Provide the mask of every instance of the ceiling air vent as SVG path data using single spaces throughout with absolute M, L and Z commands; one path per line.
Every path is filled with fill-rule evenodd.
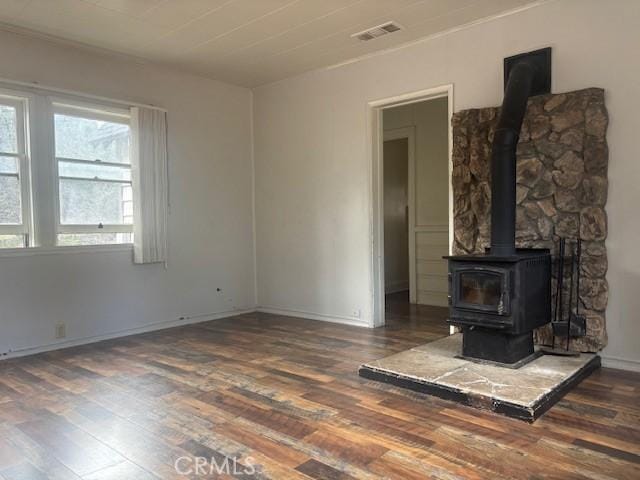
M 390 21 L 385 23 L 351 35 L 352 38 L 356 38 L 362 41 L 369 41 L 381 36 L 401 30 L 402 28 L 399 24 Z

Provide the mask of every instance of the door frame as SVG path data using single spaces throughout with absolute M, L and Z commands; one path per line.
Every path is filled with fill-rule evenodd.
M 409 272 L 409 291 L 410 303 L 416 303 L 417 296 L 416 292 L 415 235 L 415 126 L 411 126 L 387 130 L 383 130 L 383 148 L 384 142 L 406 138 L 408 146 L 407 164 L 407 183 L 408 191 L 407 195 L 408 211 L 408 250 Z
M 370 168 L 370 210 L 371 283 L 372 317 L 370 323 L 370 327 L 379 327 L 385 325 L 384 224 L 384 207 L 383 182 L 384 178 L 383 151 L 384 134 L 383 125 L 383 110 L 394 107 L 447 97 L 448 101 L 448 174 L 449 208 L 449 253 L 452 253 L 453 237 L 453 204 L 452 175 L 452 131 L 451 120 L 453 113 L 453 84 L 447 84 L 427 89 L 371 101 L 367 105 L 367 135 L 369 148 Z

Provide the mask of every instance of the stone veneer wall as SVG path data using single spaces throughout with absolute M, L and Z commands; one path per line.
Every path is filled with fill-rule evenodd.
M 608 299 L 608 285 L 606 280 L 607 262 L 605 243 L 607 232 L 606 214 L 608 153 L 606 138 L 608 118 L 602 89 L 592 88 L 568 93 L 543 95 L 530 98 L 518 146 L 517 175 L 517 211 L 516 242 L 519 247 L 549 247 L 555 256 L 559 236 L 575 239 L 580 235 L 583 240 L 583 260 L 580 292 L 581 310 L 587 317 L 587 337 L 573 340 L 572 348 L 584 351 L 597 351 L 606 345 L 605 311 Z M 460 111 L 453 116 L 454 253 L 482 253 L 490 243 L 490 161 L 492 136 L 498 119 L 499 107 Z M 550 324 L 536 331 L 536 342 L 544 344 L 551 344 Z M 570 282 L 567 274 L 565 285 Z M 552 288 L 555 293 L 555 277 Z

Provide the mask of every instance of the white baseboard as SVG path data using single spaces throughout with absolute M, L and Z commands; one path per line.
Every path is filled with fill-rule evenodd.
M 256 311 L 260 312 L 293 317 L 298 317 L 308 319 L 348 325 L 369 328 L 370 326 L 366 321 L 361 318 L 355 317 L 339 316 L 303 311 L 280 307 L 268 306 L 258 306 Z
M 602 365 L 603 367 L 623 370 L 636 372 L 640 372 L 640 360 L 636 360 L 626 359 L 616 357 L 612 357 L 601 355 Z
M 255 308 L 233 310 L 190 316 L 175 320 L 171 320 L 160 322 L 156 322 L 133 328 L 116 331 L 111 333 L 52 343 L 44 345 L 16 349 L 0 355 L 0 361 L 15 358 L 56 350 L 94 343 L 112 339 L 171 328 L 226 318 L 256 312 Z

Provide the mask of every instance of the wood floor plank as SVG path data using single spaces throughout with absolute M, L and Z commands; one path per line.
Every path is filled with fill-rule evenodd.
M 91 436 L 80 430 L 57 416 L 47 415 L 43 419 L 17 425 L 19 429 L 37 443 L 42 446 L 59 461 L 79 476 L 87 474 L 122 462 L 126 459 Z
M 158 477 L 146 471 L 132 462 L 125 461 L 123 462 L 100 470 L 87 475 L 83 477 L 83 480 L 158 480 Z
M 610 447 L 578 438 L 573 441 L 573 445 L 575 445 L 588 450 L 599 452 L 609 457 L 620 459 L 640 465 L 640 455 L 635 454 L 630 452 Z M 638 470 L 638 478 L 640 478 L 640 470 Z
M 303 473 L 309 477 L 318 480 L 350 480 L 355 478 L 347 474 L 313 459 L 311 459 L 296 468 L 299 472 Z
M 36 480 L 40 477 L 55 480 L 80 480 L 80 477 L 65 465 L 51 452 L 45 446 L 40 444 L 13 425 L 0 424 L 0 437 L 13 448 L 14 452 L 17 451 L 20 455 L 13 459 L 13 464 L 0 472 L 7 479 L 17 479 L 24 478 L 29 479 L 32 475 Z
M 230 423 L 222 426 L 221 430 L 225 437 L 234 440 L 239 443 L 270 458 L 278 464 L 293 468 L 308 460 L 308 456 L 294 449 L 289 448 L 246 428 Z
M 304 441 L 317 447 L 345 461 L 363 466 L 368 464 L 384 455 L 389 450 L 374 441 L 359 438 L 356 442 L 349 438 L 346 430 L 341 431 L 342 435 L 337 434 L 335 429 L 332 431 L 317 430 L 311 434 L 305 437 Z
M 296 417 L 278 412 L 270 408 L 264 408 L 258 407 L 234 397 L 218 393 L 211 392 L 200 396 L 201 400 L 216 406 L 233 414 L 244 418 L 250 421 L 264 426 L 290 436 L 297 439 L 301 439 L 314 431 L 313 427 L 303 421 L 296 419 Z
M 25 462 L 13 466 L 0 471 L 1 478 L 8 480 L 46 480 L 50 478 L 46 473 L 40 470 L 31 464 Z

